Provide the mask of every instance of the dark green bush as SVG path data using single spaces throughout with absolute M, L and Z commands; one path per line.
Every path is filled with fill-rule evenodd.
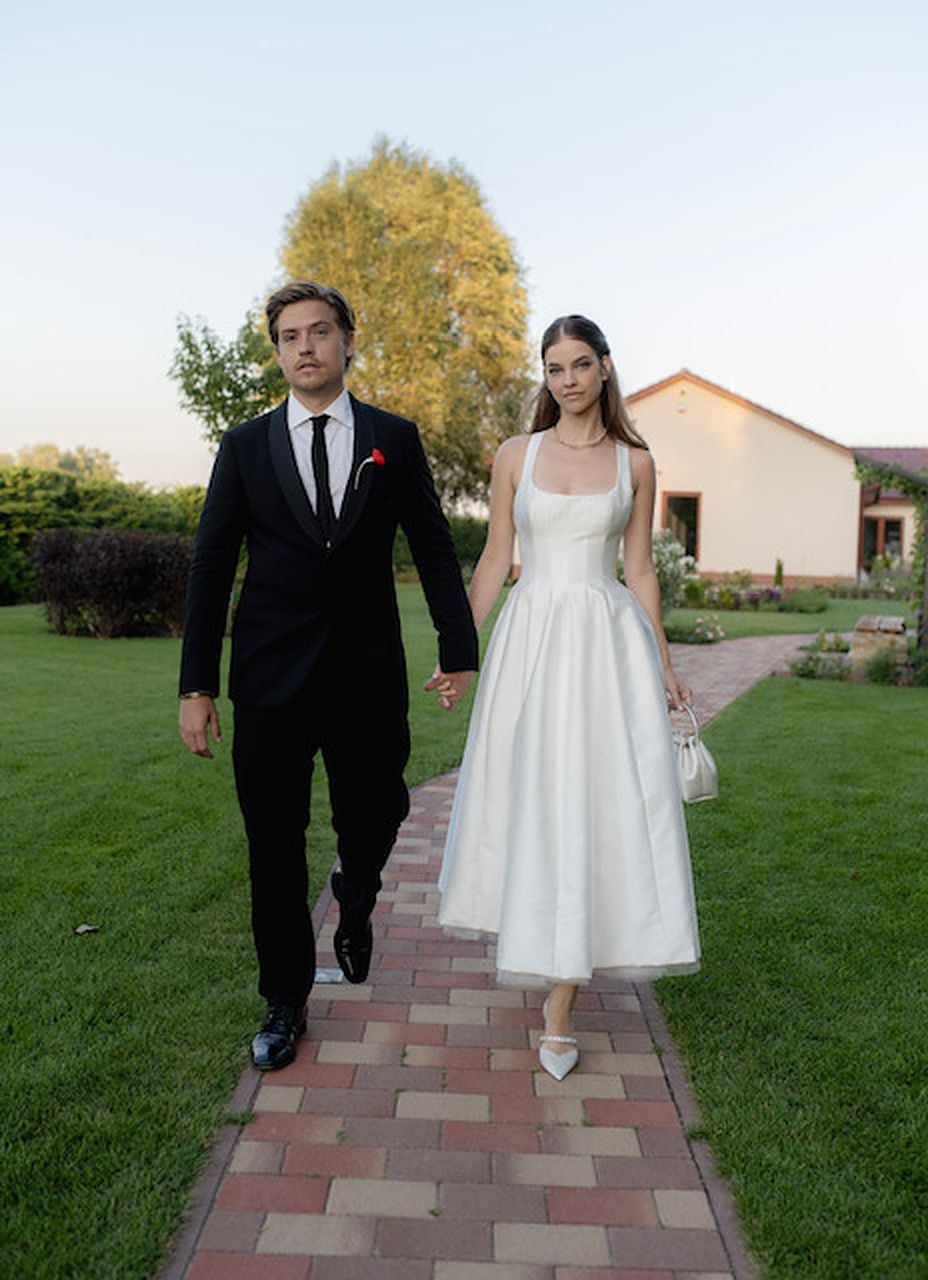
M 914 684 L 921 687 L 928 687 L 928 650 L 918 649 L 913 647 L 910 654 L 909 662 Z
M 701 607 L 706 603 L 707 595 L 706 583 L 698 577 L 694 577 L 685 581 L 684 586 L 684 602 L 687 607 Z
M 893 648 L 884 648 L 876 651 L 867 661 L 865 667 L 866 676 L 869 681 L 877 684 L 888 685 L 898 684 L 900 668 L 896 652 Z
M 13 604 L 36 598 L 35 570 L 31 556 L 32 540 L 43 529 L 125 528 L 190 535 L 195 531 L 205 491 L 198 485 L 155 491 L 140 483 L 128 484 L 114 480 L 31 467 L 0 467 L 0 604 Z
M 824 611 L 827 606 L 827 597 L 825 593 L 813 588 L 798 588 L 784 594 L 781 606 L 783 611 L 807 614 Z
M 476 517 L 462 516 L 451 516 L 449 520 L 458 560 L 463 570 L 472 570 L 480 556 L 485 545 L 487 530 L 487 521 Z M 398 529 L 393 550 L 393 562 L 397 579 L 401 581 L 415 581 L 417 577 L 414 561 L 404 531 Z
M 0 604 L 15 604 L 31 598 L 34 590 L 34 572 L 30 556 L 31 540 L 36 530 L 47 527 L 74 524 L 79 507 L 78 483 L 74 476 L 66 473 L 27 467 L 0 467 Z

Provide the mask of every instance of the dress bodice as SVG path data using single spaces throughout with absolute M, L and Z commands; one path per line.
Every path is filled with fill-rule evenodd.
M 529 439 L 513 507 L 513 517 L 522 557 L 520 583 L 542 580 L 563 583 L 609 580 L 616 581 L 619 543 L 632 512 L 633 492 L 628 445 L 615 440 L 616 478 L 610 490 L 583 494 L 563 494 L 540 489 L 534 479 L 535 462 L 544 432 L 535 432 Z

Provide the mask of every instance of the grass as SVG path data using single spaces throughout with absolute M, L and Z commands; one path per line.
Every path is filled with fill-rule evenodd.
M 0 1055 L 6 1113 L 0 1131 L 0 1271 L 37 1280 L 137 1280 L 155 1273 L 223 1120 L 260 1009 L 249 924 L 246 850 L 232 784 L 228 739 L 213 762 L 189 757 L 176 739 L 176 640 L 91 641 L 53 637 L 35 608 L 0 609 L 0 788 L 4 817 L 0 870 L 4 923 L 4 1007 Z M 699 975 L 659 982 L 658 995 L 695 1089 L 705 1135 L 736 1198 L 750 1243 L 769 1280 L 911 1280 L 928 1275 L 928 1009 L 924 923 L 928 893 L 924 856 L 927 691 L 774 679 L 730 705 L 705 733 L 721 765 L 721 798 L 688 810 L 705 967 Z M 460 757 L 473 690 L 451 715 L 417 690 L 434 665 L 435 637 L 418 586 L 400 587 L 412 695 L 410 784 L 451 768 Z M 310 840 L 312 883 L 319 887 L 334 857 L 323 768 L 316 771 Z M 100 933 L 74 936 L 82 921 L 101 925 Z
M 699 1101 L 703 1134 L 734 1194 L 750 1244 L 768 1280 L 914 1280 L 928 1276 L 928 958 L 925 945 L 928 880 L 924 852 L 928 797 L 928 691 L 769 678 L 725 710 L 705 733 L 720 765 L 721 798 L 688 811 L 705 968 L 696 977 L 660 980 L 655 989 Z
M 94 1276 L 102 1280 L 136 1280 L 154 1273 L 225 1116 L 225 1105 L 247 1061 L 247 1044 L 261 1009 L 249 922 L 247 852 L 231 776 L 231 704 L 219 704 L 225 740 L 211 762 L 186 753 L 176 729 L 179 641 L 154 639 L 98 641 L 54 636 L 36 607 L 0 609 L 0 801 L 3 807 L 0 883 L 4 921 L 4 1008 L 0 1029 L 5 1114 L 0 1133 L 0 1271 L 39 1280 Z M 412 753 L 406 776 L 410 786 L 453 767 L 460 758 L 474 686 L 451 714 L 420 689 L 436 661 L 436 640 L 419 587 L 398 587 L 410 673 Z M 314 898 L 335 857 L 322 760 L 313 780 L 310 869 Z M 98 924 L 100 932 L 75 936 L 80 923 Z
M 727 639 L 753 635 L 816 632 L 824 626 L 828 632 L 853 630 L 859 618 L 867 613 L 902 615 L 910 629 L 915 627 L 915 612 L 909 604 L 887 600 L 829 598 L 826 610 L 816 613 L 806 613 L 759 610 L 725 610 L 708 608 L 681 608 L 668 611 L 667 620 L 679 625 L 695 622 L 696 618 L 715 614 Z

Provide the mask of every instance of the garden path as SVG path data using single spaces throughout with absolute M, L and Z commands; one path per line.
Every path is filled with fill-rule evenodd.
M 749 1280 L 753 1274 L 730 1198 L 705 1144 L 686 1135 L 699 1116 L 650 984 L 598 979 L 578 997 L 575 1022 L 581 1049 L 580 1066 L 559 1084 L 536 1067 L 540 995 L 494 987 L 492 950 L 485 944 L 449 940 L 436 926 L 436 881 L 457 771 L 414 788 L 411 807 L 386 870 L 375 917 L 375 960 L 366 985 L 316 985 L 309 1003 L 309 1027 L 293 1064 L 268 1076 L 246 1069 L 229 1110 L 255 1112 L 246 1126 L 224 1125 L 161 1280 L 607 1280 Z M 710 646 L 671 646 L 675 667 L 694 689 L 696 710 L 702 723 L 775 669 L 809 636 L 766 636 L 722 641 Z M 315 907 L 321 966 L 335 967 L 331 944 L 338 912 L 327 889 Z

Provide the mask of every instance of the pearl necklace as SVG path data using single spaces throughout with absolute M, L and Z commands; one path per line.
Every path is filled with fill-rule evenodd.
M 555 423 L 554 428 L 555 435 L 557 439 L 561 444 L 574 449 L 587 448 L 592 447 L 599 443 L 608 433 L 604 427 L 601 435 L 594 440 L 580 443 L 564 440 L 559 433 L 557 425 Z

